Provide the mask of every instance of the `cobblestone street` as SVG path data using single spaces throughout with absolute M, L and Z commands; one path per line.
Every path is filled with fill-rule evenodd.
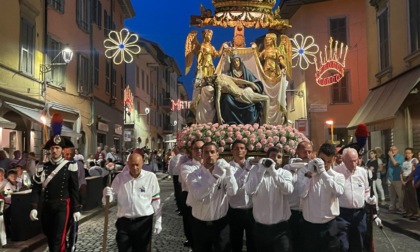
M 160 181 L 161 191 L 161 198 L 163 205 L 163 231 L 158 235 L 154 235 L 152 241 L 152 251 L 159 252 L 187 252 L 190 250 L 182 245 L 185 240 L 183 233 L 182 218 L 176 213 L 176 207 L 173 195 L 173 191 L 172 180 L 165 180 Z M 90 252 L 98 252 L 102 251 L 102 238 L 104 225 L 103 212 L 83 223 L 79 228 L 79 240 L 77 243 L 77 251 Z M 387 227 L 383 227 L 385 232 L 395 247 L 397 251 L 417 251 L 420 245 L 419 241 Z M 115 240 L 116 229 L 115 228 L 117 206 L 110 208 L 107 245 L 107 251 L 114 252 L 118 252 Z M 381 230 L 375 227 L 374 229 L 375 251 L 384 252 L 392 252 L 394 251 L 390 242 Z M 47 251 L 46 244 L 40 248 L 35 252 L 43 252 Z

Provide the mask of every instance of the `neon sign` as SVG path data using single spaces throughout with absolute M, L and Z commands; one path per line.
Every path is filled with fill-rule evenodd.
M 316 58 L 315 62 L 316 70 L 315 76 L 317 84 L 321 86 L 326 86 L 331 85 L 337 83 L 342 79 L 344 75 L 345 61 L 347 54 L 348 50 L 348 46 L 346 44 L 344 54 L 343 53 L 344 45 L 345 44 L 341 43 L 340 48 L 340 52 L 338 52 L 338 41 L 335 41 L 335 45 L 333 49 L 333 40 L 330 36 L 329 44 L 330 44 L 329 50 L 329 54 L 327 51 L 328 49 L 326 44 L 325 47 L 325 56 L 322 55 L 322 50 L 319 54 L 319 63 Z M 327 72 L 328 73 L 332 74 L 327 76 Z
M 123 62 L 127 63 L 131 63 L 134 59 L 132 55 L 140 53 L 141 49 L 137 44 L 139 37 L 135 34 L 131 34 L 128 29 L 124 28 L 119 32 L 114 31 L 110 31 L 108 36 L 109 38 L 104 40 L 104 47 L 106 48 L 105 52 L 105 56 L 110 59 L 113 59 L 114 64 L 118 65 Z
M 175 101 L 172 98 L 171 100 L 171 105 L 172 103 L 171 110 L 171 111 L 178 110 L 178 111 L 184 109 L 189 109 L 190 107 L 190 105 L 191 101 L 182 101 L 179 99 Z

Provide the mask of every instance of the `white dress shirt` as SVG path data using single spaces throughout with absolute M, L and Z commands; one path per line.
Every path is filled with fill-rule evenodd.
M 179 176 L 180 174 L 180 161 L 183 154 L 179 153 L 178 154 L 174 156 L 170 159 L 168 167 L 168 171 L 169 175 L 174 176 Z
M 113 181 L 112 186 L 114 196 L 116 196 L 118 204 L 117 217 L 135 218 L 152 215 L 155 211 L 152 205 L 152 203 L 159 205 L 160 203 L 160 188 L 155 174 L 151 172 L 143 170 L 137 178 L 133 178 L 130 174 L 128 170 L 126 170 L 117 175 Z
M 193 159 L 189 159 L 189 160 L 180 165 L 180 173 L 179 180 L 181 183 L 182 191 L 184 191 L 188 192 L 188 185 L 187 183 L 188 177 L 191 173 L 200 168 L 201 164 L 199 161 Z M 187 206 L 188 204 L 188 199 L 187 201 Z
M 298 190 L 296 190 L 296 187 L 298 179 L 298 171 L 305 167 L 307 163 L 301 162 L 303 163 L 298 163 L 288 164 L 283 167 L 283 169 L 288 170 L 292 175 L 292 182 L 294 189 L 292 193 L 288 195 L 289 205 L 291 210 L 301 211 L 302 209 L 302 205 L 300 196 Z
M 276 170 L 274 176 L 269 173 L 268 168 L 263 167 L 260 163 L 251 170 L 244 188 L 248 194 L 252 195 L 253 209 L 253 215 L 256 222 L 267 225 L 276 224 L 289 219 L 291 214 L 290 208 L 287 196 L 293 192 L 292 176 L 290 172 L 280 168 Z
M 340 207 L 344 208 L 357 209 L 364 207 L 366 199 L 370 196 L 370 189 L 366 170 L 364 168 L 357 166 L 353 173 L 349 171 L 346 167 L 344 163 L 343 163 L 334 168 L 335 171 L 344 175 L 345 180 L 344 187 L 344 191 L 343 195 L 339 197 L 339 203 Z
M 238 185 L 238 190 L 236 194 L 236 195 L 230 197 L 229 199 L 229 203 L 232 208 L 234 208 L 247 209 L 252 208 L 252 200 L 251 200 L 249 195 L 246 193 L 245 188 L 245 181 L 246 181 L 249 174 L 249 171 L 244 168 L 242 168 L 239 164 L 234 161 L 231 161 L 230 164 L 232 168 L 232 172 Z
M 189 202 L 192 208 L 192 215 L 196 218 L 202 221 L 212 221 L 217 220 L 226 216 L 229 207 L 228 196 L 232 196 L 236 194 L 238 187 L 234 177 L 232 173 L 231 168 L 223 169 L 215 165 L 212 173 L 202 165 L 199 169 L 189 174 L 187 182 L 188 184 L 189 192 L 187 202 Z M 215 176 L 218 176 L 217 180 Z
M 304 175 L 308 170 L 305 168 L 298 171 L 298 182 L 296 188 L 302 199 L 302 210 L 304 219 L 309 222 L 317 224 L 325 223 L 334 219 L 340 214 L 339 207 L 339 197 L 344 193 L 344 182 L 345 180 L 343 175 L 331 169 L 320 174 L 312 173 L 312 178 L 305 177 Z

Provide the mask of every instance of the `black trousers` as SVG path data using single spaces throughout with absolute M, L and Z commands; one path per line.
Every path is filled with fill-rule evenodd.
M 174 191 L 174 195 L 176 203 L 178 209 L 181 210 L 181 205 L 182 195 L 181 197 L 182 190 L 181 186 L 178 179 L 179 179 L 179 176 L 177 175 L 173 175 L 172 177 L 173 181 Z
M 140 252 L 146 252 L 149 243 L 152 235 L 153 215 L 132 219 L 126 218 L 119 218 L 116 223 L 116 227 L 117 231 L 116 238 L 118 249 L 119 252 L 133 251 Z
M 291 251 L 290 239 L 289 235 L 290 235 L 289 225 L 287 221 L 285 221 L 275 224 L 267 225 L 256 222 L 254 230 L 254 234 L 257 251 L 266 252 L 287 252 Z
M 186 201 L 188 194 L 188 192 L 184 191 L 181 193 L 181 197 L 180 204 L 181 202 L 180 209 L 180 210 L 182 214 L 183 224 L 184 232 L 186 239 L 191 243 L 189 244 L 193 244 L 194 238 L 193 240 L 192 227 L 192 208 L 186 205 Z
M 63 201 L 44 201 L 42 211 L 41 218 L 41 222 L 44 234 L 46 235 L 49 249 L 50 252 L 66 252 L 66 234 L 69 216 L 70 216 L 70 199 Z
M 254 231 L 255 221 L 253 217 L 252 208 L 247 209 L 229 208 L 228 214 L 230 230 L 230 239 L 232 250 L 234 252 L 242 252 L 243 244 L 243 236 L 245 231 L 246 238 L 246 242 L 247 252 L 255 252 L 256 250 L 254 239 Z
M 193 236 L 194 241 L 193 244 L 193 252 L 227 252 L 231 251 L 230 249 L 229 236 L 229 227 L 228 220 L 227 216 L 222 218 L 214 221 L 201 221 L 192 216 L 192 230 L 196 235 Z
M 302 233 L 303 235 L 302 228 L 303 230 L 302 224 L 303 226 L 303 216 L 301 211 L 293 210 L 291 210 L 291 216 L 289 220 L 288 221 L 290 229 L 290 237 L 292 245 L 293 251 L 296 252 L 303 252 Z
M 321 251 L 326 252 L 336 252 L 340 251 L 340 243 L 338 237 L 338 229 L 337 224 L 335 219 L 326 223 L 320 224 L 310 223 L 303 219 L 303 225 L 302 234 L 303 238 L 301 241 L 303 249 L 300 251 L 311 252 L 317 252 Z
M 366 218 L 366 213 L 364 208 L 356 209 L 340 208 L 340 215 L 336 218 L 338 229 L 338 237 L 340 241 L 340 251 L 346 252 L 349 251 L 363 251 L 364 247 L 364 238 L 367 231 Z

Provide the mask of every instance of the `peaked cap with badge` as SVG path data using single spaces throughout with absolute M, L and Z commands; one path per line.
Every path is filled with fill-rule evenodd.
M 63 117 L 62 115 L 58 113 L 54 113 L 51 118 L 50 127 L 51 125 L 52 134 L 51 138 L 48 140 L 43 149 L 49 150 L 52 146 L 59 146 L 63 148 L 70 148 L 74 147 L 73 143 L 71 141 L 68 137 L 62 136 L 61 137 L 63 122 L 64 122 Z

